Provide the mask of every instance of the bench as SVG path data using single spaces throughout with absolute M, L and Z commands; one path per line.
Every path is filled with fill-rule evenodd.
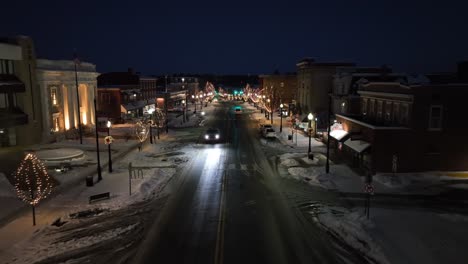
M 91 204 L 93 202 L 106 199 L 110 199 L 110 192 L 106 192 L 106 193 L 97 194 L 95 195 L 91 195 L 89 198 L 89 203 Z

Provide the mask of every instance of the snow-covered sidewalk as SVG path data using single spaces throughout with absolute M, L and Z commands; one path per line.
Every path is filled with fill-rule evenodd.
M 322 188 L 337 193 L 344 203 L 340 205 L 316 205 L 314 209 L 309 212 L 314 220 L 321 226 L 335 236 L 353 247 L 367 257 L 371 262 L 384 263 L 456 263 L 465 263 L 459 260 L 468 258 L 468 253 L 464 250 L 464 246 L 468 241 L 468 233 L 464 227 L 468 221 L 468 211 L 460 206 L 464 201 L 453 200 L 442 198 L 440 207 L 429 206 L 432 201 L 426 201 L 424 197 L 433 197 L 437 199 L 444 193 L 468 188 L 463 177 L 453 177 L 451 173 L 432 172 L 405 174 L 375 174 L 373 183 L 374 193 L 371 198 L 370 220 L 366 219 L 364 206 L 365 202 L 365 178 L 358 175 L 346 165 L 341 164 L 331 165 L 329 174 L 325 173 L 324 167 L 319 156 L 310 161 L 304 153 L 287 153 L 277 157 L 283 177 L 289 177 L 309 185 L 313 188 Z

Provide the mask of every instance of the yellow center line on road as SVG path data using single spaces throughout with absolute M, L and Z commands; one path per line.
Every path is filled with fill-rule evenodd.
M 222 182 L 221 195 L 221 199 L 219 209 L 219 216 L 217 232 L 216 244 L 215 251 L 215 256 L 214 263 L 217 264 L 221 264 L 223 263 L 224 243 L 224 232 L 225 214 L 225 210 L 226 196 L 225 192 L 227 179 L 226 174 L 227 170 L 223 174 Z

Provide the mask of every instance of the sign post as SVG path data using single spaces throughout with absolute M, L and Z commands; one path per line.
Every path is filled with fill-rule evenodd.
M 397 172 L 398 162 L 398 157 L 395 153 L 392 158 L 392 171 L 393 175 L 392 176 L 392 183 L 395 183 L 396 181 L 396 177 L 395 173 Z
M 365 187 L 366 198 L 365 205 L 365 212 L 367 219 L 369 219 L 370 213 L 370 199 L 372 194 L 373 196 L 374 192 L 374 188 L 372 184 L 372 177 L 369 172 L 369 174 L 367 176 Z

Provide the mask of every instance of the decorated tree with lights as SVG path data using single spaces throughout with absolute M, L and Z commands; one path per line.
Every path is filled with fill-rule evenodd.
M 141 151 L 142 143 L 147 139 L 149 132 L 149 124 L 147 124 L 141 121 L 139 121 L 135 124 L 134 129 L 134 131 L 140 143 L 139 147 L 139 151 Z
M 30 204 L 32 207 L 33 221 L 33 225 L 35 225 L 35 207 L 39 202 L 47 197 L 51 192 L 54 186 L 53 179 L 47 172 L 45 165 L 35 155 L 29 152 L 22 161 L 14 174 L 15 189 L 18 197 L 26 203 Z

